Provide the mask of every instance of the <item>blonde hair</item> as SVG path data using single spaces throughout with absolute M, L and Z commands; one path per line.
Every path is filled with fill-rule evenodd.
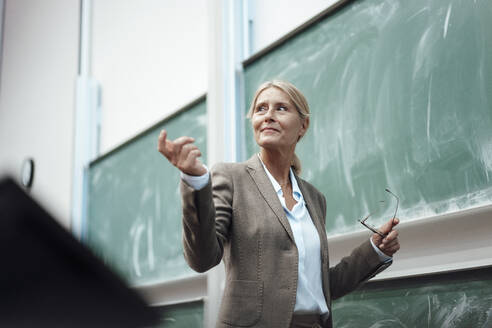
M 273 80 L 271 81 L 267 81 L 261 84 L 256 91 L 247 114 L 247 118 L 251 119 L 255 110 L 257 100 L 261 92 L 267 89 L 272 87 L 277 88 L 286 93 L 291 101 L 294 105 L 301 119 L 304 120 L 310 116 L 310 111 L 308 103 L 305 97 L 299 89 L 289 82 L 281 80 Z M 294 157 L 292 161 L 291 166 L 296 174 L 300 176 L 301 170 L 301 162 L 297 155 L 294 152 Z

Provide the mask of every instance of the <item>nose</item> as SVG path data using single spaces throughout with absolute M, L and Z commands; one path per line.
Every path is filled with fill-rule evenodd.
M 264 116 L 264 120 L 266 121 L 270 121 L 274 120 L 274 117 L 275 111 L 273 107 L 270 107 L 267 111 Z

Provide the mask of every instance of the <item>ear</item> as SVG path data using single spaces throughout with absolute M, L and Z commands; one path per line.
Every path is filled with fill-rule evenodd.
M 304 135 L 308 129 L 310 123 L 309 116 L 307 117 L 301 121 L 301 128 L 299 132 L 299 136 L 298 140 L 300 140 Z

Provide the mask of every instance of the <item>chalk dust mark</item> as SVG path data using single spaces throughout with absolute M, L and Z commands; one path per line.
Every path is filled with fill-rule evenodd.
M 491 140 L 487 143 L 483 143 L 481 149 L 481 156 L 487 181 L 490 181 L 489 175 L 489 171 L 492 171 L 492 140 Z
M 465 294 L 464 294 L 457 305 L 452 309 L 450 313 L 449 312 L 445 321 L 444 321 L 442 326 L 445 327 L 449 327 L 458 319 L 463 316 L 463 315 L 466 311 L 472 307 L 472 305 Z
M 149 267 L 152 271 L 155 267 L 155 260 L 153 244 L 153 224 L 152 217 L 148 217 L 147 228 L 147 252 L 149 264 Z
M 449 20 L 452 8 L 452 4 L 450 4 L 448 8 L 445 20 L 444 27 L 443 37 L 444 39 L 446 38 L 449 24 Z
M 483 325 L 482 328 L 492 327 L 492 309 L 491 309 L 487 311 L 487 317 L 486 321 Z
M 141 236 L 144 231 L 144 226 L 140 223 L 135 229 L 134 238 L 132 258 L 133 266 L 136 274 L 139 278 L 141 275 L 141 273 L 139 259 L 139 248 Z M 137 218 L 137 222 L 139 221 Z
M 346 184 L 349 189 L 351 195 L 355 197 L 355 192 L 349 166 L 352 163 L 347 163 L 347 160 L 344 158 L 343 153 L 343 149 L 346 147 L 343 147 L 343 138 L 341 134 L 337 133 L 338 148 L 339 150 L 338 151 L 340 155 L 340 160 L 343 172 L 343 176 L 345 180 Z
M 146 203 L 152 195 L 153 192 L 152 189 L 148 188 L 145 188 L 144 191 L 141 196 L 140 201 L 140 205 L 142 205 Z
M 417 16 L 423 13 L 424 12 L 429 10 L 429 7 L 425 7 L 421 9 L 417 12 L 410 16 L 407 20 L 407 22 L 411 20 Z
M 427 123 L 426 129 L 427 137 L 427 141 L 430 142 L 430 121 L 431 105 L 432 87 L 432 79 L 433 75 L 431 74 L 430 78 L 429 87 L 428 97 L 427 106 L 427 120 L 426 125 Z
M 431 307 L 430 296 L 427 296 L 428 300 L 428 328 L 430 327 L 431 317 Z
M 154 252 L 153 231 L 153 219 L 157 221 L 161 219 L 161 200 L 160 189 L 158 184 L 156 181 L 154 189 L 155 191 L 155 196 L 154 203 L 155 205 L 154 218 L 150 217 L 149 216 L 147 232 L 148 236 L 148 257 L 150 269 L 153 270 L 155 267 L 155 256 Z
M 427 59 L 430 54 L 431 47 L 429 39 L 431 38 L 432 30 L 433 26 L 429 26 L 422 35 L 418 43 L 415 58 L 414 70 L 412 76 L 415 80 L 416 75 L 422 68 L 426 59 Z
M 396 318 L 397 319 L 388 319 L 382 320 L 373 324 L 368 328 L 377 328 L 388 327 L 388 324 L 391 324 L 392 327 L 401 327 L 406 328 L 407 326 L 403 324 L 400 320 Z

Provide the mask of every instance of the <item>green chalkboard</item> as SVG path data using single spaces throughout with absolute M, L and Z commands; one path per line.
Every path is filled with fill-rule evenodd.
M 162 128 L 166 129 L 170 138 L 176 138 L 183 135 L 194 137 L 197 145 L 203 152 L 206 148 L 206 106 L 204 96 L 183 111 L 148 130 L 115 150 L 92 163 L 89 169 L 89 186 L 87 230 L 83 239 L 105 262 L 124 276 L 130 282 L 137 285 L 186 277 L 193 274 L 184 260 L 181 237 L 181 212 L 179 188 L 179 172 L 157 150 L 157 138 Z
M 375 210 L 381 200 L 389 200 L 384 191 L 387 186 L 401 198 L 399 217 L 409 220 L 489 204 L 492 197 L 492 1 L 437 0 L 362 0 L 352 1 L 289 38 L 265 54 L 244 64 L 244 82 L 247 108 L 258 85 L 263 81 L 278 78 L 291 81 L 303 91 L 309 101 L 312 113 L 310 130 L 297 147 L 297 152 L 303 163 L 303 177 L 315 184 L 328 199 L 327 230 L 330 235 L 341 234 L 360 228 L 356 220 Z M 372 221 L 377 225 L 392 215 L 394 203 L 388 201 Z M 246 127 L 246 148 L 249 155 L 257 150 L 248 120 Z
M 193 302 L 173 305 L 158 307 L 158 310 L 161 314 L 161 324 L 154 328 L 199 328 L 203 327 L 204 315 L 204 305 L 202 301 Z
M 443 327 L 450 328 L 492 328 L 492 268 L 485 269 L 462 272 L 441 274 L 432 276 L 392 280 L 370 283 L 361 289 L 335 301 L 332 308 L 333 312 L 334 326 L 338 328 L 360 327 L 397 328 Z

